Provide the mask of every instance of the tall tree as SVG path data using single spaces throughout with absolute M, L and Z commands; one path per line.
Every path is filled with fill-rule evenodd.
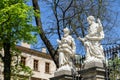
M 4 80 L 10 80 L 11 78 L 11 67 L 12 55 L 12 51 L 10 51 L 15 49 L 16 42 L 17 44 L 20 41 L 24 41 L 30 43 L 36 40 L 35 39 L 35 38 L 32 34 L 31 36 L 31 32 L 35 29 L 34 28 L 31 24 L 32 16 L 32 7 L 31 7 L 26 4 L 26 0 L 0 0 L 0 50 L 4 49 L 4 55 L 0 54 L 0 56 L 4 65 L 4 73 L 3 71 L 4 76 Z

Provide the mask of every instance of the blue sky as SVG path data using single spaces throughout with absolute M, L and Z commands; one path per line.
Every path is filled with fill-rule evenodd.
M 50 6 L 49 1 L 47 5 L 44 1 L 46 0 L 38 0 L 39 2 L 41 12 L 40 16 L 41 14 L 41 19 L 44 27 L 42 28 L 45 30 L 50 27 L 54 27 L 55 23 L 54 25 L 54 20 L 53 17 L 54 19 L 53 12 L 51 10 L 51 4 Z M 116 22 L 120 22 L 120 18 L 119 20 L 120 14 L 120 0 L 115 0 L 112 4 L 111 6 L 112 10 L 116 12 L 118 15 L 116 21 Z M 38 40 L 39 42 L 35 45 L 33 46 L 35 47 L 32 46 L 33 49 L 41 50 L 42 47 L 46 47 L 45 46 L 42 42 L 40 38 L 38 36 Z M 107 35 L 111 35 L 115 37 L 113 38 L 118 38 L 118 36 L 119 36 L 120 38 L 119 34 L 120 30 L 119 27 L 120 23 L 115 24 L 115 27 L 113 28 L 113 30 L 114 28 L 113 33 L 117 33 L 119 35 L 117 36 L 115 35 L 109 34 L 105 34 Z M 50 37 L 48 37 L 51 41 L 52 44 L 56 43 L 54 44 L 56 45 L 57 44 L 56 40 L 59 38 L 57 36 L 53 36 L 49 38 Z M 85 51 L 83 50 L 79 51 L 79 50 L 76 51 L 79 53 L 81 53 Z M 35 20 L 33 20 L 33 25 L 36 25 Z M 49 0 L 50 2 L 53 0 Z M 33 5 L 31 3 L 28 4 Z M 106 35 L 105 39 L 107 37 Z M 120 42 L 119 40 L 118 42 Z

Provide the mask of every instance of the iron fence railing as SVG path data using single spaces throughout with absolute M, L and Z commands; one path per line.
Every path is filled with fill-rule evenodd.
M 105 56 L 106 60 L 107 58 L 107 63 L 106 64 L 108 65 L 105 66 L 106 74 L 105 73 L 106 80 L 120 80 L 120 45 L 116 45 L 118 46 L 113 46 L 108 48 L 104 50 Z
M 120 45 L 116 45 L 118 46 L 113 46 L 105 49 L 104 52 L 106 60 L 106 62 L 104 66 L 105 70 L 105 80 L 120 80 Z M 85 59 L 85 55 L 83 56 L 77 55 L 74 61 L 74 65 L 76 66 L 76 71 L 79 71 L 83 69 L 83 64 Z M 76 73 L 73 74 L 73 80 L 81 80 L 81 78 L 82 76 L 76 72 Z

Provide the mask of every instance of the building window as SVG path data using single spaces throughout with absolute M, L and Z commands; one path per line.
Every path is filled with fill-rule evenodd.
M 34 60 L 34 70 L 37 71 L 38 71 L 38 60 Z
M 26 57 L 23 57 L 22 55 L 21 59 L 21 63 L 22 65 L 26 65 Z
M 46 62 L 45 65 L 45 73 L 49 73 L 50 71 L 50 63 Z

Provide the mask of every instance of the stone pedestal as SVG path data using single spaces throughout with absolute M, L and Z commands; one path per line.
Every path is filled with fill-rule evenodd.
M 56 71 L 54 74 L 55 77 L 49 79 L 52 80 L 72 80 L 72 76 L 71 71 L 66 70 L 62 70 L 60 71 Z
M 72 75 L 72 72 L 67 70 L 62 70 L 60 71 L 56 71 L 54 74 L 55 78 L 56 76 L 67 75 Z
M 55 77 L 49 79 L 51 80 L 72 80 L 72 76 L 70 75 L 62 75 L 58 76 Z
M 67 63 L 67 65 L 59 67 L 55 73 L 54 72 L 54 77 L 49 80 L 72 80 L 72 75 L 74 71 L 74 68 L 70 67 Z
M 103 68 L 104 66 L 103 62 L 101 61 L 102 62 L 94 61 L 89 61 L 91 62 L 86 62 L 84 66 L 84 69 L 93 68 L 94 67 L 98 67 Z
M 90 62 L 86 64 L 85 63 L 84 69 L 80 71 L 79 70 L 79 74 L 82 76 L 82 80 L 105 80 L 105 71 L 103 63 L 99 62 Z

